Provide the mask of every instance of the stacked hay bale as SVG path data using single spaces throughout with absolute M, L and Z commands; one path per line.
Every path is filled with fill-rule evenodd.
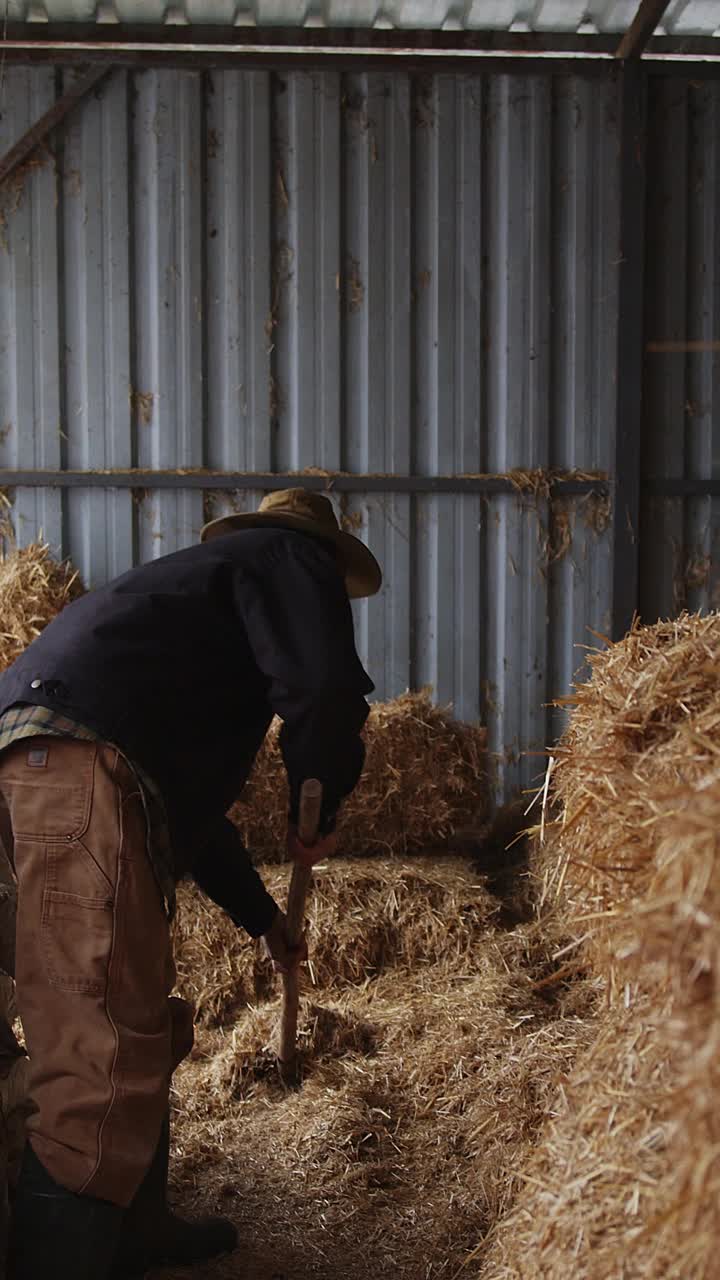
M 68 603 L 82 594 L 84 589 L 78 575 L 68 562 L 59 563 L 53 559 L 46 544 L 34 543 L 22 549 L 13 548 L 0 559 L 0 671 L 10 665 Z
M 486 729 L 457 721 L 446 709 L 433 705 L 427 690 L 373 705 L 363 733 L 366 749 L 366 765 L 358 786 L 343 806 L 339 854 L 399 856 L 448 847 L 462 829 L 481 829 L 488 816 Z M 279 747 L 279 724 L 276 720 L 268 734 L 245 792 L 231 814 L 257 861 L 270 862 L 284 859 L 287 804 L 287 782 Z
M 576 691 L 571 724 L 559 750 L 553 788 L 561 813 L 541 858 L 545 894 L 578 935 L 578 950 L 604 980 L 608 1008 L 596 1042 L 560 1092 L 556 1117 L 524 1172 L 526 1187 L 509 1217 L 499 1226 L 479 1273 L 484 1280 L 555 1280 L 559 1277 L 705 1280 L 718 1274 L 716 1251 L 720 1230 L 719 1007 L 720 949 L 720 617 L 683 616 L 676 622 L 636 629 L 620 644 L 593 658 L 593 680 Z

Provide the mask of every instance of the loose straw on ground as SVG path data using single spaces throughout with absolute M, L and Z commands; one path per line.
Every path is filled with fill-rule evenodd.
M 272 1276 L 354 1280 L 386 1274 L 401 1280 L 451 1276 L 483 1231 L 510 1209 L 519 1184 L 519 1173 L 552 1106 L 559 1079 L 568 1072 L 592 1025 L 596 983 L 591 979 L 543 986 L 566 939 L 531 922 L 509 932 L 499 924 L 498 906 L 464 860 L 418 857 L 411 861 L 335 860 L 315 876 L 309 930 L 311 959 L 298 1031 L 304 1078 L 301 1092 L 286 1093 L 278 1079 L 273 1049 L 278 989 L 259 950 L 191 890 L 182 890 L 176 945 L 182 992 L 199 1003 L 201 1025 L 193 1057 L 176 1075 L 176 1189 L 187 1207 L 229 1210 L 241 1226 L 244 1274 L 255 1280 Z M 238 1261 L 232 1258 L 197 1273 L 211 1277 L 236 1277 Z M 287 879 L 283 868 L 265 867 L 262 874 L 273 891 Z

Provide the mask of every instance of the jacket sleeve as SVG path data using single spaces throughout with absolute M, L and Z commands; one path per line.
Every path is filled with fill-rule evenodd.
M 331 830 L 340 801 L 354 789 L 364 764 L 364 749 L 360 734 L 369 710 L 365 697 L 374 687 L 361 664 L 355 648 L 352 614 L 345 586 L 331 547 L 305 535 L 295 533 L 284 540 L 262 575 L 238 578 L 236 596 L 257 665 L 268 681 L 268 695 L 273 711 L 283 720 L 280 743 L 290 785 L 290 817 L 296 820 L 301 782 L 314 776 L 323 784 L 322 831 Z
M 280 736 L 280 745 L 288 776 L 290 792 L 290 820 L 296 823 L 298 816 L 300 789 L 306 778 L 317 778 L 323 785 L 323 801 L 320 826 L 321 833 L 325 834 L 333 829 L 340 803 L 355 787 L 361 775 L 365 756 L 364 745 L 359 735 L 368 714 L 368 706 L 363 697 L 344 690 L 332 697 L 305 696 L 287 690 L 278 696 L 274 709 L 284 721 Z
M 269 929 L 278 908 L 255 869 L 235 827 L 229 819 L 223 818 L 214 828 L 208 841 L 199 850 L 190 872 L 200 888 L 239 925 L 253 937 L 259 937 Z

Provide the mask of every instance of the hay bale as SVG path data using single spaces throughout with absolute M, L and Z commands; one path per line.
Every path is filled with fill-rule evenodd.
M 599 1035 L 554 1099 L 554 1115 L 519 1174 L 523 1187 L 509 1215 L 491 1232 L 468 1275 L 488 1280 L 617 1280 L 657 1280 L 661 1277 L 692 1277 L 703 1274 L 683 1265 L 683 1246 L 674 1252 L 675 1268 L 651 1227 L 659 1206 L 668 1207 L 665 1181 L 672 1170 L 669 1159 L 667 1118 L 671 1074 L 648 1007 L 634 1004 L 630 1011 L 617 1006 L 603 1022 Z
M 343 806 L 338 832 L 341 854 L 400 856 L 449 847 L 460 830 L 483 826 L 488 812 L 486 729 L 455 720 L 446 709 L 435 707 L 426 691 L 406 694 L 389 702 L 373 704 L 365 729 L 366 763 L 360 782 Z M 231 813 L 248 847 L 259 862 L 270 862 L 284 859 L 287 806 L 287 783 L 278 745 L 278 722 L 272 726 L 245 791 Z
M 660 876 L 638 935 L 638 950 L 629 962 L 625 1000 L 613 1005 L 603 1020 L 597 1040 L 579 1062 L 559 1096 L 557 1112 L 520 1175 L 525 1185 L 508 1217 L 499 1224 L 482 1253 L 483 1264 L 471 1274 L 486 1280 L 550 1280 L 573 1275 L 589 1280 L 660 1280 L 665 1277 L 710 1280 L 717 1275 L 717 1241 L 720 1235 L 720 1119 L 717 1106 L 720 1083 L 717 946 L 720 918 L 705 911 L 720 879 L 720 779 L 718 775 L 712 807 L 713 832 L 707 827 L 691 854 L 692 834 L 668 829 L 666 894 L 662 898 Z M 712 894 L 698 891 L 708 871 L 701 844 L 713 841 Z
M 720 616 L 683 615 L 677 621 L 636 628 L 620 643 L 591 656 L 592 678 L 573 692 L 571 724 L 554 753 L 553 794 L 560 816 L 547 828 L 548 840 L 540 858 L 545 895 L 555 899 L 568 920 L 582 927 L 596 967 L 613 980 L 615 960 L 628 943 L 623 935 L 637 905 L 645 906 L 655 870 L 662 823 L 682 801 L 683 788 L 712 775 L 720 750 Z
M 175 1192 L 188 1208 L 229 1211 L 240 1225 L 247 1275 L 359 1280 L 382 1273 L 404 1280 L 453 1276 L 478 1237 L 509 1209 L 519 1185 L 518 1172 L 531 1150 L 557 1088 L 587 1038 L 596 985 L 593 980 L 543 985 L 565 939 L 544 933 L 535 922 L 509 932 L 497 924 L 497 904 L 461 860 L 420 858 L 408 864 L 333 860 L 321 874 L 313 894 L 311 941 L 315 986 L 308 980 L 298 1028 L 304 1079 L 301 1090 L 286 1092 L 278 1079 L 271 1054 L 279 1013 L 276 981 L 252 992 L 253 945 L 228 934 L 216 910 L 193 937 L 194 894 L 184 890 L 178 944 L 183 994 L 203 998 L 205 1014 L 193 1055 L 175 1076 Z M 235 1275 L 238 1260 L 228 1259 L 197 1274 L 218 1277 Z M 232 1001 L 233 971 L 249 1000 L 249 1008 Z M 266 869 L 271 885 L 288 873 Z
M 716 1243 L 720 1233 L 720 1121 L 717 1113 L 720 1067 L 720 617 L 684 616 L 675 623 L 637 629 L 621 644 L 595 658 L 592 682 L 576 692 L 576 708 L 560 751 L 554 787 L 562 809 L 542 858 L 545 887 L 605 981 L 608 1011 L 595 1046 L 579 1064 L 560 1099 L 560 1112 L 524 1173 L 527 1185 L 510 1217 L 500 1225 L 477 1273 L 484 1280 L 543 1280 L 571 1274 L 589 1278 L 708 1280 L 717 1274 Z
M 0 560 L 0 671 L 9 666 L 67 604 L 82 594 L 84 589 L 77 573 L 68 562 L 59 563 L 52 558 L 46 544 L 34 543 L 21 549 L 13 548 Z

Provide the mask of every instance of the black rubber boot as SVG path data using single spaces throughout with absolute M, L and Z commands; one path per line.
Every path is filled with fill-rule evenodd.
M 166 1117 L 152 1164 L 125 1215 L 116 1264 L 112 1272 L 112 1280 L 135 1280 L 151 1267 L 159 1265 L 193 1265 L 235 1249 L 237 1245 L 237 1230 L 229 1220 L 221 1218 L 208 1218 L 196 1221 L 186 1221 L 173 1214 L 167 1205 L 167 1189 L 169 1154 L 169 1123 Z
M 108 1202 L 70 1192 L 55 1182 L 28 1143 L 25 1148 L 18 1183 L 12 1200 L 8 1268 L 8 1280 L 101 1280 L 109 1280 L 125 1210 Z

